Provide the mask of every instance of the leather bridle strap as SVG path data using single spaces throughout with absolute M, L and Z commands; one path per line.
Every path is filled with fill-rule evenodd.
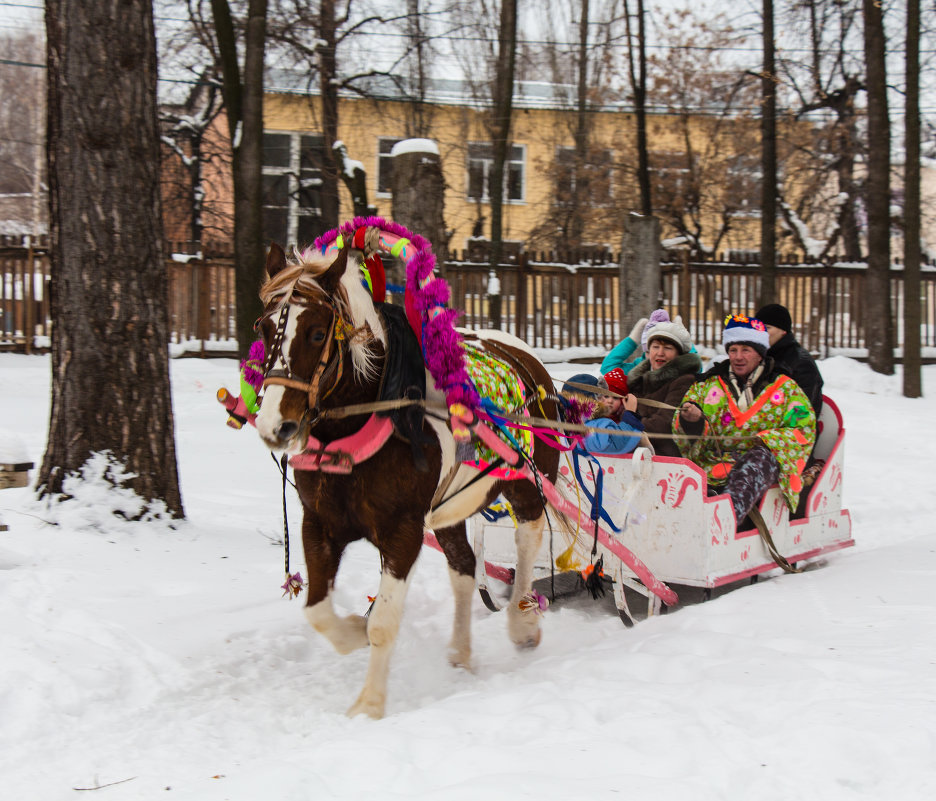
M 333 385 L 322 397 L 326 397 L 335 387 L 340 376 L 342 356 L 340 345 L 338 349 L 337 364 L 332 364 L 332 350 L 336 341 L 335 335 L 336 325 L 339 316 L 332 306 L 332 318 L 319 361 L 312 376 L 308 381 L 295 377 L 289 369 L 285 357 L 281 353 L 283 333 L 289 304 L 283 307 L 271 350 L 270 366 L 275 363 L 278 353 L 282 358 L 285 369 L 268 369 L 264 378 L 263 387 L 270 385 L 278 385 L 296 389 L 306 392 L 308 409 L 314 410 L 317 406 L 322 379 L 329 367 L 333 370 L 338 366 L 339 372 Z

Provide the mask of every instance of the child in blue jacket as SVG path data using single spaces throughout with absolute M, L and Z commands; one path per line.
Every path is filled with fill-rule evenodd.
M 593 386 L 599 391 L 608 387 L 603 380 L 587 374 L 579 374 L 570 378 L 563 387 L 562 393 L 568 402 L 569 421 L 586 423 L 590 428 L 598 428 L 603 430 L 588 433 L 584 441 L 584 447 L 590 453 L 597 455 L 624 455 L 633 451 L 640 443 L 640 436 L 644 428 L 637 411 L 637 397 L 629 393 L 623 398 L 603 396 L 582 387 L 570 386 L 574 384 Z M 613 432 L 633 432 L 634 436 L 622 436 Z

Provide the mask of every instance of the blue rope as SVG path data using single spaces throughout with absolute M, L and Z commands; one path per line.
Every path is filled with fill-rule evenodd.
M 602 505 L 604 471 L 597 459 L 591 454 L 577 447 L 573 452 L 575 477 L 585 496 L 591 504 L 590 517 L 593 521 L 602 520 L 617 534 L 622 530 L 616 525 Z M 596 490 L 594 496 L 590 493 L 582 478 L 579 457 L 583 457 L 589 461 L 596 470 L 595 488 Z

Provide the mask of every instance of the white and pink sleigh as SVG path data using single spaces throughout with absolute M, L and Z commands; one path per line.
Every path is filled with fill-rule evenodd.
M 640 447 L 632 454 L 620 457 L 604 456 L 596 458 L 602 469 L 602 507 L 619 530 L 596 538 L 592 530 L 567 531 L 554 523 L 552 536 L 547 529 L 536 563 L 535 578 L 544 579 L 566 570 L 581 570 L 591 564 L 593 546 L 603 561 L 604 574 L 612 580 L 615 603 L 624 623 L 634 622 L 624 589 L 629 588 L 647 599 L 647 615 L 659 614 L 662 606 L 659 593 L 638 579 L 624 557 L 636 555 L 657 580 L 669 586 L 702 588 L 707 598 L 713 589 L 755 579 L 762 574 L 779 568 L 756 528 L 745 525 L 740 531 L 727 495 L 708 496 L 705 472 L 687 459 L 651 456 L 649 450 Z M 825 463 L 800 509 L 801 516 L 793 518 L 776 485 L 767 492 L 758 507 L 779 553 L 794 565 L 852 545 L 850 512 L 842 508 L 844 425 L 836 403 L 825 397 L 814 456 Z M 500 607 L 497 582 L 510 582 L 510 571 L 502 566 L 515 563 L 512 522 L 507 518 L 491 522 L 478 514 L 468 522 L 478 560 L 477 579 L 482 598 L 492 610 Z M 565 496 L 588 512 L 587 494 L 594 494 L 597 470 L 581 467 L 582 485 L 578 485 L 568 464 L 563 466 L 557 485 Z

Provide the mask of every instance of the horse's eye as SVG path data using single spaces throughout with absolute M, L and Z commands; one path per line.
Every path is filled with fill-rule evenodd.
M 312 329 L 309 333 L 308 338 L 311 343 L 317 344 L 323 342 L 325 338 L 325 332 L 321 329 Z

